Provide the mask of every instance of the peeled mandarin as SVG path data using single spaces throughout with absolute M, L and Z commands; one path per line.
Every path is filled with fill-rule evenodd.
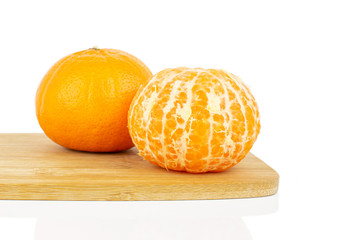
M 259 112 L 258 107 L 253 96 L 248 88 L 239 77 L 222 70 L 180 67 L 182 68 L 166 69 L 158 73 L 145 85 L 138 90 L 130 106 L 128 117 L 128 126 L 133 142 L 138 149 L 140 155 L 153 164 L 168 169 L 193 173 L 220 172 L 232 167 L 241 161 L 248 153 L 256 140 L 260 130 Z

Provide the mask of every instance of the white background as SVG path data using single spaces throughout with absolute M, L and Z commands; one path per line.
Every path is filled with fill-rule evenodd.
M 225 69 L 241 77 L 250 87 L 259 105 L 261 117 L 262 131 L 251 151 L 270 165 L 280 173 L 279 208 L 274 214 L 243 217 L 252 239 L 360 239 L 359 226 L 360 203 L 359 192 L 359 174 L 360 96 L 360 3 L 356 1 L 321 1 L 317 0 L 287 1 L 184 1 L 71 1 L 0 1 L 0 132 L 42 132 L 36 120 L 34 102 L 36 89 L 43 76 L 52 64 L 67 54 L 93 47 L 122 49 L 138 57 L 155 73 L 165 68 L 183 66 Z M 0 201 L 0 239 L 34 239 L 36 219 L 1 215 L 1 205 Z M 218 228 L 224 232 L 224 239 L 241 239 L 239 231 L 232 235 L 228 228 L 232 218 L 224 216 L 209 223 L 209 229 Z M 164 229 L 173 229 L 174 239 L 182 239 L 173 226 L 177 224 L 176 220 L 171 222 L 163 221 Z M 195 228 L 187 232 L 201 240 L 201 228 Z M 131 239 L 147 239 L 138 236 Z

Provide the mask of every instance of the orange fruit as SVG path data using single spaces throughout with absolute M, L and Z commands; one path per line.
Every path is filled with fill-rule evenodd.
M 140 85 L 146 83 L 152 76 L 150 70 L 137 58 L 121 50 L 94 48 L 74 53 L 63 58 L 53 65 L 42 80 L 36 94 L 36 114 L 40 125 L 47 136 L 55 142 L 64 147 L 77 150 L 93 152 L 113 152 L 128 149 L 133 146 L 127 127 L 127 115 L 130 104 Z
M 214 172 L 224 171 L 241 161 L 251 149 L 259 133 L 260 127 L 258 107 L 253 96 L 247 86 L 236 76 L 228 72 L 221 70 L 181 67 L 183 68 L 167 69 L 162 71 L 155 75 L 146 85 L 139 89 L 130 106 L 128 124 L 131 137 L 141 156 L 150 162 L 164 168 L 179 171 L 185 171 L 193 173 Z

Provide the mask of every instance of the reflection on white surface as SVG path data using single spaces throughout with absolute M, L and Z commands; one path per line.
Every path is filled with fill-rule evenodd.
M 243 199 L 184 201 L 120 201 L 116 202 L 84 201 L 0 201 L 0 217 L 30 218 L 37 218 L 35 233 L 35 240 L 61 239 L 74 240 L 89 240 L 102 239 L 106 240 L 121 239 L 239 239 L 252 239 L 250 233 L 241 218 L 243 216 L 262 215 L 276 212 L 278 208 L 278 194 L 268 197 Z
M 35 240 L 83 240 L 97 240 L 102 239 L 107 240 L 124 239 L 128 240 L 152 239 L 156 240 L 183 239 L 202 239 L 206 240 L 217 239 L 233 239 L 252 240 L 251 236 L 247 228 L 241 219 L 223 218 L 216 218 L 182 219 L 170 221 L 167 219 L 154 219 L 148 218 L 146 219 L 72 219 L 40 219 L 38 221 L 35 233 Z

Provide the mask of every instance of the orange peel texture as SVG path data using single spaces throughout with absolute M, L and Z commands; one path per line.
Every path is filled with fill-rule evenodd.
M 72 149 L 93 152 L 114 152 L 128 149 L 134 146 L 130 137 L 127 126 L 127 114 L 132 100 L 141 84 L 145 84 L 152 76 L 150 70 L 137 58 L 123 51 L 112 49 L 101 49 L 94 48 L 77 52 L 63 58 L 53 65 L 42 80 L 36 94 L 36 113 L 40 126 L 48 137 L 60 145 Z

